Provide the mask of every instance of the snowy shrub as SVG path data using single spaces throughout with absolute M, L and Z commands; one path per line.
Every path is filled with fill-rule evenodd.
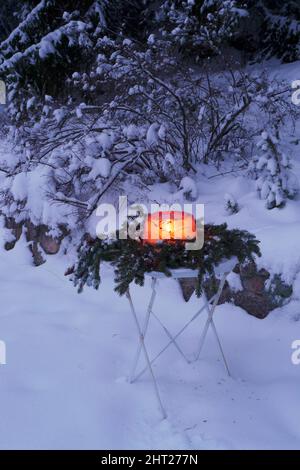
M 296 0 L 276 1 L 260 0 L 161 0 L 156 16 L 160 29 L 161 34 L 179 47 L 180 52 L 184 55 L 202 59 L 223 53 L 226 48 L 233 47 L 250 55 L 263 58 L 277 57 L 289 62 L 299 59 L 300 47 L 300 2 Z
M 275 56 L 281 58 L 286 62 L 291 62 L 299 59 L 300 47 L 300 4 L 298 0 L 280 1 L 261 0 L 263 1 L 254 1 L 253 14 L 257 13 L 263 20 L 260 32 L 260 41 L 259 45 L 263 56 L 269 58 Z
M 275 207 L 281 207 L 285 204 L 286 198 L 293 198 L 296 194 L 298 190 L 294 175 L 291 172 L 291 165 L 289 157 L 281 151 L 278 138 L 265 131 L 261 135 L 261 137 L 257 144 L 259 151 L 259 155 L 255 156 L 251 168 L 254 172 L 257 178 L 256 185 L 260 198 L 266 201 L 266 205 L 269 210 Z
M 226 212 L 230 215 L 237 213 L 239 210 L 239 206 L 232 194 L 226 193 L 224 197 L 225 203 L 225 208 Z
M 195 200 L 197 197 L 198 192 L 197 189 L 195 182 L 192 178 L 186 176 L 181 180 L 180 184 L 179 189 L 186 198 L 190 200 Z
M 184 1 L 178 0 L 165 0 L 162 4 L 157 16 L 161 24 L 161 31 L 163 35 L 173 41 L 183 50 L 193 51 L 197 57 L 207 57 L 212 55 L 219 54 L 232 35 L 236 28 L 241 15 L 246 14 L 245 10 L 236 8 L 237 4 L 236 0 L 188 0 Z
M 198 196 L 194 180 L 199 164 L 211 164 L 218 168 L 229 161 L 240 168 L 247 168 L 252 136 L 258 133 L 255 115 L 260 114 L 259 127 L 264 119 L 268 123 L 271 111 L 279 123 L 281 118 L 281 102 L 277 88 L 272 87 L 266 77 L 252 76 L 241 71 L 224 72 L 215 75 L 213 82 L 206 74 L 196 73 L 187 65 L 178 70 L 177 62 L 163 42 L 155 39 L 144 48 L 130 40 L 103 38 L 97 40 L 96 57 L 89 74 L 79 71 L 72 73 L 68 80 L 68 100 L 61 105 L 49 95 L 44 96 L 44 105 L 37 120 L 37 106 L 30 100 L 25 112 L 35 111 L 29 133 L 20 149 L 18 161 L 9 163 L 4 169 L 12 177 L 2 191 L 5 203 L 4 212 L 9 217 L 34 219 L 55 228 L 67 223 L 70 233 L 74 227 L 84 230 L 85 224 L 100 203 L 108 198 L 114 202 L 119 194 L 136 195 L 135 188 L 141 186 L 147 187 L 158 182 L 173 182 L 183 196 L 193 200 Z M 32 174 L 34 181 L 43 181 L 43 195 L 31 185 L 26 199 L 17 198 L 13 179 L 20 173 Z M 103 90 L 92 100 L 84 100 L 81 91 L 88 90 Z M 30 201 L 37 199 L 42 201 L 33 213 Z

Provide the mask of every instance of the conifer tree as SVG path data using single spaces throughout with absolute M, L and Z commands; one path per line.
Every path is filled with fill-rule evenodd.
M 278 138 L 265 131 L 261 135 L 261 137 L 257 144 L 260 153 L 254 158 L 254 162 L 251 166 L 255 173 L 257 180 L 256 185 L 260 198 L 266 201 L 266 206 L 269 210 L 275 207 L 283 207 L 287 198 L 293 198 L 297 192 L 297 186 L 295 183 L 295 178 L 291 172 L 291 164 L 288 156 L 281 151 Z
M 157 17 L 161 24 L 161 33 L 172 41 L 175 41 L 182 51 L 188 54 L 193 54 L 195 58 L 207 57 L 214 55 L 219 54 L 230 39 L 234 31 L 238 24 L 238 19 L 243 12 L 242 9 L 236 9 L 236 0 L 165 0 L 162 4 Z
M 264 56 L 271 57 L 276 56 L 286 62 L 291 62 L 299 59 L 300 49 L 300 4 L 298 0 L 290 0 L 286 1 L 276 0 L 264 0 L 257 2 L 257 8 L 261 13 L 263 20 L 261 27 L 261 47 Z

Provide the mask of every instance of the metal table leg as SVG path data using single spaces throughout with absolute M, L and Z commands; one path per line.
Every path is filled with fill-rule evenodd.
M 158 403 L 160 409 L 162 414 L 163 419 L 164 419 L 168 416 L 167 415 L 162 403 L 159 392 L 158 387 L 154 373 L 152 368 L 147 350 L 144 341 L 144 335 L 140 326 L 135 310 L 130 293 L 129 289 L 128 289 L 126 294 L 128 299 L 137 329 L 139 337 L 141 351 L 143 351 L 147 365 L 149 371 L 152 378 L 153 386 L 154 386 L 154 390 Z
M 208 317 L 206 322 L 200 339 L 200 343 L 198 352 L 196 356 L 196 360 L 198 360 L 200 356 L 206 337 L 208 332 L 209 326 L 211 326 L 219 347 L 224 364 L 227 372 L 230 377 L 230 372 L 220 340 L 213 319 L 213 315 L 223 290 L 228 273 L 225 273 L 222 278 L 216 295 L 211 308 L 209 307 L 209 303 L 204 292 L 203 295 L 204 300 L 205 304 L 205 307 L 208 313 Z

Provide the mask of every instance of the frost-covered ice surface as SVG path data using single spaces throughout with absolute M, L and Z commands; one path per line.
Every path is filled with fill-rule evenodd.
M 126 380 L 135 351 L 136 333 L 126 300 L 113 293 L 110 268 L 104 269 L 103 284 L 98 292 L 88 289 L 79 295 L 68 280 L 62 275 L 65 262 L 61 257 L 50 257 L 48 263 L 38 268 L 33 268 L 21 241 L 15 251 L 0 253 L 0 338 L 7 344 L 7 365 L 0 366 L 0 448 L 5 449 L 65 449 L 69 448 L 122 449 L 140 448 L 153 449 L 238 449 L 300 448 L 300 367 L 291 364 L 291 342 L 300 337 L 300 303 L 297 297 L 288 305 L 273 312 L 263 321 L 253 318 L 240 309 L 228 304 L 219 307 L 216 316 L 216 324 L 222 339 L 233 377 L 227 377 L 213 337 L 209 335 L 200 360 L 187 366 L 173 347 L 154 366 L 169 419 L 162 422 L 149 378 L 146 374 L 138 383 L 130 384 Z M 200 300 L 192 298 L 188 305 L 184 303 L 175 280 L 162 280 L 159 286 L 159 295 L 155 310 L 174 333 L 198 308 Z M 191 357 L 198 344 L 200 332 L 205 318 L 204 313 L 179 341 L 182 347 Z M 150 348 L 154 354 L 168 339 L 152 320 Z M 133 287 L 133 296 L 137 306 L 142 308 L 150 294 L 149 284 L 145 288 Z

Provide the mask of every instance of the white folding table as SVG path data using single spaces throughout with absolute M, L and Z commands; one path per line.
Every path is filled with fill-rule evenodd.
M 167 418 L 167 414 L 163 405 L 157 383 L 152 366 L 155 361 L 173 344 L 178 352 L 187 363 L 191 362 L 177 343 L 177 339 L 196 318 L 201 314 L 203 310 L 207 311 L 207 319 L 200 337 L 198 349 L 195 356 L 195 360 L 199 359 L 208 331 L 209 327 L 211 327 L 219 348 L 227 372 L 230 377 L 229 369 L 214 321 L 213 316 L 224 287 L 226 279 L 234 267 L 237 263 L 238 259 L 234 257 L 223 262 L 215 268 L 216 275 L 220 277 L 220 283 L 216 293 L 209 301 L 203 291 L 202 297 L 204 304 L 180 330 L 173 336 L 153 310 L 154 303 L 157 293 L 156 289 L 158 280 L 169 278 L 160 272 L 153 272 L 145 274 L 151 278 L 151 296 L 143 323 L 140 322 L 128 287 L 126 294 L 138 333 L 138 345 L 133 365 L 130 376 L 130 383 L 132 383 L 142 376 L 146 371 L 150 372 L 155 393 L 163 418 Z M 145 342 L 145 338 L 148 330 L 149 322 L 151 315 L 158 322 L 165 332 L 169 339 L 169 341 L 162 350 L 152 358 L 150 358 Z M 171 278 L 175 279 L 190 278 L 197 278 L 198 274 L 198 270 L 184 269 L 171 270 Z M 140 357 L 143 352 L 146 363 L 146 365 L 142 370 L 137 373 L 136 372 Z

